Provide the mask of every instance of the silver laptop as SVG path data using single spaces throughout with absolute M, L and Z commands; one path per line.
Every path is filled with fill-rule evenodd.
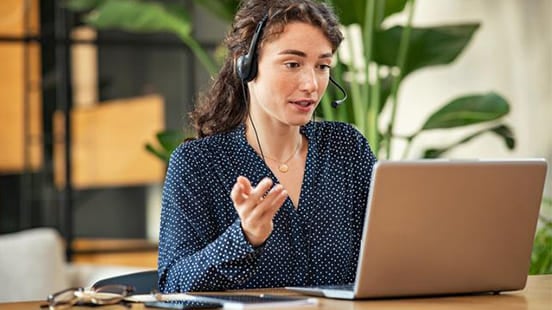
M 311 295 L 347 299 L 401 297 L 510 291 L 524 288 L 529 268 L 531 251 L 542 197 L 547 165 L 545 159 L 522 159 L 518 160 L 485 160 L 463 161 L 431 160 L 409 161 L 379 161 L 374 169 L 367 209 L 355 283 L 349 286 L 307 287 L 288 287 L 288 289 Z

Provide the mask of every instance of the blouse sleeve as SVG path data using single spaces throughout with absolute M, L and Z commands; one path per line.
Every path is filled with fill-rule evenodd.
M 159 288 L 163 293 L 192 291 L 231 289 L 251 277 L 254 273 L 262 248 L 253 248 L 244 236 L 239 219 L 233 212 L 233 206 L 223 206 L 226 214 L 221 215 L 216 212 L 222 212 L 220 204 L 222 199 L 214 199 L 215 195 L 224 195 L 220 188 L 220 183 L 207 160 L 201 156 L 200 151 L 186 143 L 173 152 L 169 164 L 163 190 L 158 262 Z M 222 200 L 228 204 L 232 204 L 227 192 L 228 197 Z

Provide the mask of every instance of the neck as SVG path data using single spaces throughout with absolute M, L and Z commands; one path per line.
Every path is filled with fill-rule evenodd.
M 249 117 L 246 124 L 246 137 L 249 144 L 261 155 L 261 148 L 264 155 L 276 160 L 283 162 L 292 154 L 297 151 L 297 148 L 302 146 L 302 139 L 299 126 L 267 126 L 267 122 L 256 121 L 253 118 L 253 125 Z

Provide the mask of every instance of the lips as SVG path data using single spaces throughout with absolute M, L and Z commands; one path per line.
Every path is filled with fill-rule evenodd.
M 305 108 L 315 104 L 315 101 L 313 100 L 297 100 L 295 101 L 291 101 L 291 103 Z

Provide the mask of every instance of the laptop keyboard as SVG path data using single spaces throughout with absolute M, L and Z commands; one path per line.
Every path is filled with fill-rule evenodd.
M 322 289 L 335 290 L 341 290 L 350 291 L 354 290 L 354 284 L 342 284 L 338 285 L 321 285 L 316 287 Z
M 195 295 L 198 296 L 206 297 L 223 302 L 233 302 L 245 304 L 268 303 L 281 302 L 300 301 L 305 299 L 301 297 L 289 296 L 281 296 L 264 294 L 262 295 L 222 295 L 210 294 L 208 295 Z

